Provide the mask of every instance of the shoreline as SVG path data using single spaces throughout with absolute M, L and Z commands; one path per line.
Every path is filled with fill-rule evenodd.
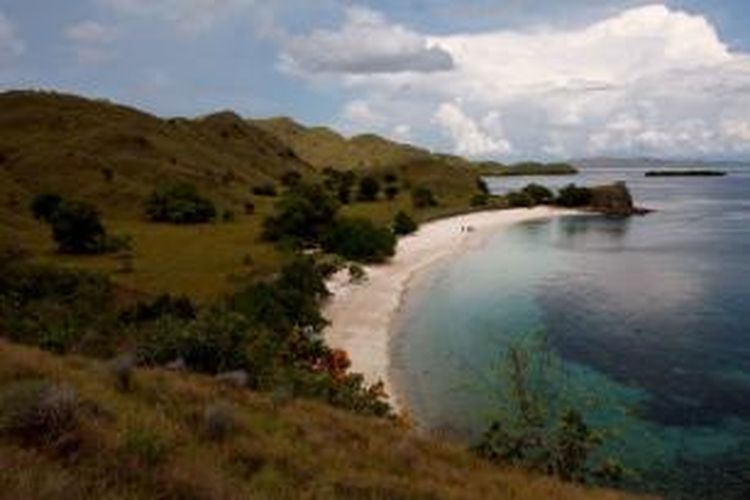
M 544 207 L 480 211 L 435 220 L 423 224 L 416 233 L 399 239 L 395 256 L 385 264 L 365 266 L 367 278 L 363 283 L 351 283 L 347 269 L 337 272 L 326 283 L 332 295 L 323 308 L 323 316 L 332 323 L 324 330 L 325 341 L 330 347 L 346 351 L 351 362 L 351 371 L 362 374 L 368 385 L 382 381 L 390 403 L 396 413 L 401 413 L 406 409 L 401 392 L 394 381 L 391 354 L 391 341 L 395 333 L 393 328 L 405 297 L 413 280 L 434 265 L 451 256 L 458 255 L 479 246 L 496 233 L 518 223 L 533 220 L 581 213 L 575 210 Z

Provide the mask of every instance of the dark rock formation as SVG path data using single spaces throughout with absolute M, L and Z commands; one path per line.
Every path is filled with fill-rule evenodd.
M 590 209 L 608 215 L 619 216 L 642 215 L 650 211 L 635 206 L 631 194 L 624 182 L 618 182 L 610 185 L 600 186 L 590 188 L 591 194 Z

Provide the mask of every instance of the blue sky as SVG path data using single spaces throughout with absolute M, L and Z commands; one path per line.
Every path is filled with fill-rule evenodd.
M 306 123 L 329 125 L 351 134 L 372 131 L 435 149 L 480 158 L 563 158 L 599 155 L 722 158 L 750 158 L 750 3 L 746 0 L 677 0 L 660 2 L 633 0 L 89 0 L 0 0 L 0 87 L 57 89 L 127 103 L 163 115 L 196 115 L 229 108 L 248 116 L 288 115 Z

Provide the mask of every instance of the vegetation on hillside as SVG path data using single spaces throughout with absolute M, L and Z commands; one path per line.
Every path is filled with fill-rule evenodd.
M 510 165 L 505 165 L 494 162 L 481 162 L 478 167 L 480 174 L 486 176 L 526 176 L 537 175 L 541 176 L 548 175 L 574 175 L 578 173 L 578 169 L 573 165 L 566 163 L 553 163 L 523 162 Z

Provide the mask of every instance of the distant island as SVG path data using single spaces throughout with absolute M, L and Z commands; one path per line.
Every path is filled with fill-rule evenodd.
M 574 175 L 579 173 L 578 169 L 570 163 L 551 163 L 529 162 L 523 162 L 511 165 L 506 165 L 495 162 L 483 162 L 478 165 L 480 175 L 487 176 L 523 176 L 536 175 L 540 176 L 551 175 Z
M 645 173 L 645 177 L 709 177 L 726 176 L 728 172 L 716 170 L 650 170 Z

